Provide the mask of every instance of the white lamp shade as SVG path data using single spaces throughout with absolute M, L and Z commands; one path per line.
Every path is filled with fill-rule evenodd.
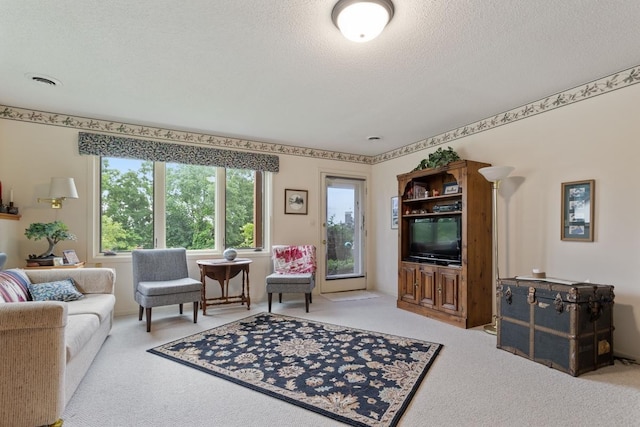
M 74 199 L 79 198 L 76 188 L 75 183 L 73 178 L 68 178 L 54 177 L 51 178 L 50 189 L 49 197 L 53 199 L 65 198 Z
M 494 166 L 490 167 L 479 168 L 478 172 L 482 174 L 488 181 L 493 182 L 499 181 L 505 179 L 514 169 L 514 167 L 508 166 Z
M 393 6 L 390 0 L 364 0 L 360 1 L 346 0 L 340 0 L 333 9 L 332 18 L 335 24 L 346 38 L 355 42 L 367 42 L 377 37 L 383 30 L 393 15 Z

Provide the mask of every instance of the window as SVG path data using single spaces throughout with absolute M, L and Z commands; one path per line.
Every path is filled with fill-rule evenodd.
M 243 248 L 263 247 L 262 216 L 262 197 L 262 173 L 257 171 L 238 169 L 226 169 L 225 210 L 225 227 L 226 247 Z
M 264 172 L 244 169 L 226 169 L 221 167 L 124 159 L 112 157 L 101 157 L 100 222 L 100 251 L 126 252 L 136 248 L 173 247 L 183 247 L 189 250 L 222 250 L 226 247 L 243 248 L 261 248 L 264 240 L 263 213 Z

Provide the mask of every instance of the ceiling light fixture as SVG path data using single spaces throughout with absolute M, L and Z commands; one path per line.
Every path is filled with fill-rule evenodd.
M 332 19 L 335 25 L 347 39 L 356 42 L 366 42 L 375 38 L 381 33 L 393 16 L 394 12 L 394 7 L 391 0 L 339 0 L 332 10 Z

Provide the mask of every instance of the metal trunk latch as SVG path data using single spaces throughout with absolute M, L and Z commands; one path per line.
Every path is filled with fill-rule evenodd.
M 512 292 L 510 287 L 508 287 L 505 293 L 505 300 L 509 305 L 512 304 Z
M 571 288 L 568 293 L 567 292 L 566 298 L 568 302 L 575 303 L 578 299 L 578 290 L 575 288 Z
M 588 305 L 589 309 L 590 321 L 593 322 L 597 321 L 600 317 L 603 307 L 600 301 L 596 300 L 592 297 L 590 295 Z
M 535 294 L 536 290 L 535 287 L 529 287 L 529 290 L 527 298 L 527 302 L 530 304 L 534 304 L 536 303 L 536 299 Z
M 557 293 L 557 294 L 554 300 L 554 306 L 557 313 L 560 314 L 564 311 L 564 306 L 562 298 L 560 293 Z

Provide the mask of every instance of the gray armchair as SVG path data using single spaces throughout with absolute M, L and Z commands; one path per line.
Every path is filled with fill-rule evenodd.
M 183 314 L 183 304 L 193 302 L 193 321 L 197 324 L 197 316 L 202 287 L 202 282 L 189 277 L 186 258 L 186 249 L 143 249 L 132 251 L 133 280 L 135 301 L 139 304 L 139 321 L 142 321 L 143 308 L 145 308 L 147 332 L 150 332 L 152 307 L 179 304 L 179 312 Z
M 280 245 L 272 246 L 272 256 L 274 272 L 266 277 L 266 291 L 268 295 L 268 311 L 271 312 L 272 302 L 272 293 L 279 293 L 279 302 L 282 303 L 282 293 L 303 293 L 305 297 L 305 306 L 306 312 L 309 312 L 309 304 L 312 303 L 312 292 L 315 286 L 316 258 L 316 248 L 312 245 L 292 245 L 286 246 Z

